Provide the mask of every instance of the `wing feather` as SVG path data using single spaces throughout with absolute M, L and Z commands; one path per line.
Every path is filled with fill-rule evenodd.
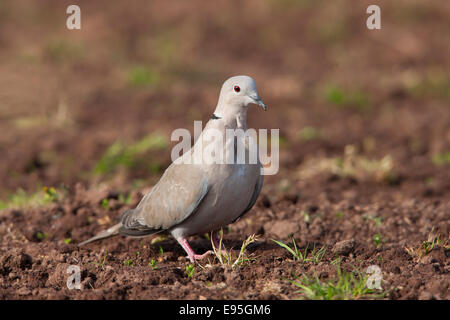
M 208 182 L 199 165 L 193 164 L 173 163 L 165 172 L 159 181 L 151 191 L 143 197 L 135 210 L 123 212 L 122 221 L 121 234 L 134 236 L 140 236 L 160 232 L 168 229 L 182 222 L 194 212 L 195 212 L 209 190 L 208 186 Z

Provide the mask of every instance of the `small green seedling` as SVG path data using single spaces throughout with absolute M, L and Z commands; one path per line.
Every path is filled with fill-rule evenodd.
M 315 244 L 312 251 L 310 254 L 311 255 L 310 258 L 305 258 L 306 262 L 310 261 L 311 262 L 315 264 L 318 264 L 323 258 L 326 252 L 326 248 L 327 247 L 323 246 L 318 250 L 316 250 Z
M 158 262 L 154 259 L 153 259 L 148 263 L 150 264 L 148 264 L 151 269 L 154 270 L 158 268 Z
M 428 236 L 426 241 L 424 241 L 417 247 L 405 247 L 405 249 L 412 257 L 417 259 L 418 262 L 425 256 L 431 252 L 432 250 L 438 246 L 442 246 L 443 247 L 447 250 L 449 249 L 449 245 L 444 240 L 444 244 L 441 240 L 441 237 L 439 233 L 437 234 L 434 233 L 434 227 L 433 227 Z
M 128 205 L 131 204 L 131 193 L 125 194 L 121 192 L 120 194 L 119 192 L 118 201 L 121 205 L 122 204 Z
M 284 243 L 283 242 L 272 239 L 271 240 L 277 244 L 285 249 L 292 254 L 294 261 L 296 260 L 300 260 L 302 258 L 301 253 L 298 249 L 294 238 L 292 238 L 293 246 L 293 248 L 290 247 Z
M 71 242 L 71 238 L 67 238 L 63 241 L 67 244 L 69 244 Z
M 435 247 L 436 245 L 440 245 L 440 234 L 436 235 L 438 236 L 429 236 L 427 241 L 423 241 L 422 246 L 424 251 L 424 255 L 426 255 L 432 251 Z
M 88 262 L 88 265 L 95 265 L 99 267 L 103 270 L 105 270 L 104 266 L 105 266 L 106 261 L 108 253 L 108 252 L 106 249 L 105 252 L 101 260 Z
M 105 265 L 107 257 L 108 252 L 109 251 L 105 250 L 105 253 L 102 260 L 99 264 L 99 265 L 103 270 L 103 268 Z
M 133 266 L 133 263 L 131 259 L 127 259 L 129 260 L 125 260 L 124 263 L 125 266 Z
M 44 203 L 49 202 L 56 202 L 58 199 L 58 195 L 55 188 L 53 187 L 43 187 L 43 193 L 44 193 L 43 197 L 43 201 Z
M 192 278 L 194 274 L 195 270 L 195 268 L 194 264 L 188 264 L 190 265 L 186 265 L 185 272 L 186 275 L 190 278 Z
M 381 235 L 379 232 L 373 236 L 373 241 L 377 247 L 382 244 L 382 240 Z
M 316 250 L 315 244 L 312 251 L 309 251 L 309 243 L 303 252 L 299 250 L 297 246 L 294 238 L 292 238 L 293 248 L 283 243 L 283 242 L 272 239 L 271 240 L 291 253 L 294 261 L 298 261 L 304 264 L 308 262 L 318 263 L 324 256 L 326 250 L 325 246 L 324 246 L 318 250 Z M 307 257 L 309 253 L 310 257 Z
M 36 238 L 41 241 L 42 241 L 48 238 L 49 236 L 49 234 L 47 233 L 37 232 L 36 234 Z
M 108 210 L 109 210 L 110 206 L 109 205 L 109 200 L 105 198 L 105 199 L 102 200 L 101 205 L 103 209 Z

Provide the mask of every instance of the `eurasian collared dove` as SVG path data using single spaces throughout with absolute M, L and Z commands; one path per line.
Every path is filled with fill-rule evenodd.
M 203 154 L 205 147 L 205 143 L 200 143 L 209 129 L 217 130 L 225 136 L 226 129 L 240 129 L 247 131 L 246 122 L 247 108 L 249 104 L 256 104 L 266 110 L 266 106 L 260 98 L 254 80 L 248 76 L 235 76 L 225 81 L 221 89 L 217 107 L 193 147 L 170 165 L 166 170 L 160 180 L 142 199 L 135 209 L 126 210 L 122 215 L 120 222 L 107 230 L 80 244 L 81 245 L 118 234 L 135 237 L 141 237 L 165 231 L 170 233 L 186 251 L 191 262 L 206 256 L 210 251 L 202 255 L 196 255 L 187 242 L 186 237 L 193 235 L 213 232 L 237 220 L 252 208 L 261 190 L 263 179 L 259 157 L 253 164 L 249 162 L 242 163 L 210 163 L 190 161 L 182 162 L 189 156 L 191 160 L 196 156 L 201 155 L 200 159 L 205 159 Z M 231 144 L 220 141 L 219 147 L 225 152 L 236 151 L 237 139 L 244 139 L 236 136 Z M 246 157 L 249 153 L 248 142 L 244 142 Z M 214 243 L 217 243 L 217 236 L 213 234 Z M 214 140 L 210 143 L 219 143 L 219 140 Z

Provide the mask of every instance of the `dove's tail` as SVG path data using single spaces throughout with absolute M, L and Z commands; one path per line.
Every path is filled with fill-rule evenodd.
M 122 225 L 122 223 L 121 222 L 117 224 L 104 231 L 89 239 L 85 241 L 78 244 L 78 246 L 82 246 L 89 243 L 106 238 L 114 236 L 119 234 L 119 230 Z

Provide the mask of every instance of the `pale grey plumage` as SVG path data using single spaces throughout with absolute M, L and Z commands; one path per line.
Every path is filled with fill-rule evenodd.
M 133 229 L 140 233 L 147 231 L 149 234 L 168 229 L 181 222 L 189 216 L 196 209 L 198 205 L 208 192 L 208 184 L 206 176 L 202 172 L 200 165 L 176 164 L 172 164 L 164 173 L 159 181 L 148 194 L 143 197 L 136 209 L 122 216 L 122 226 L 119 231 L 124 234 L 133 235 Z
M 260 175 L 258 182 L 255 187 L 254 190 L 252 197 L 248 206 L 247 207 L 233 222 L 237 221 L 239 219 L 249 211 L 250 211 L 256 202 L 257 199 L 260 193 L 262 188 L 264 175 Z
M 81 245 L 119 233 L 125 235 L 138 237 L 165 231 L 171 233 L 180 243 L 187 252 L 192 262 L 197 257 L 184 239 L 188 236 L 213 231 L 237 220 L 252 208 L 261 190 L 263 182 L 259 158 L 255 164 L 246 163 L 242 164 L 205 164 L 182 163 L 185 158 L 201 154 L 209 143 L 199 143 L 203 138 L 203 134 L 210 129 L 215 129 L 222 133 L 227 129 L 240 129 L 247 130 L 246 125 L 247 104 L 252 103 L 259 104 L 265 109 L 265 105 L 258 96 L 255 83 L 250 77 L 245 76 L 231 77 L 223 84 L 214 116 L 207 124 L 203 132 L 192 149 L 182 155 L 180 159 L 169 166 L 159 181 L 150 192 L 146 194 L 135 209 L 125 211 L 121 218 L 121 222 L 95 237 L 80 244 Z M 236 147 L 236 140 L 231 146 L 224 141 L 223 146 L 224 153 Z M 248 142 L 245 142 L 246 159 L 248 159 L 249 149 Z

